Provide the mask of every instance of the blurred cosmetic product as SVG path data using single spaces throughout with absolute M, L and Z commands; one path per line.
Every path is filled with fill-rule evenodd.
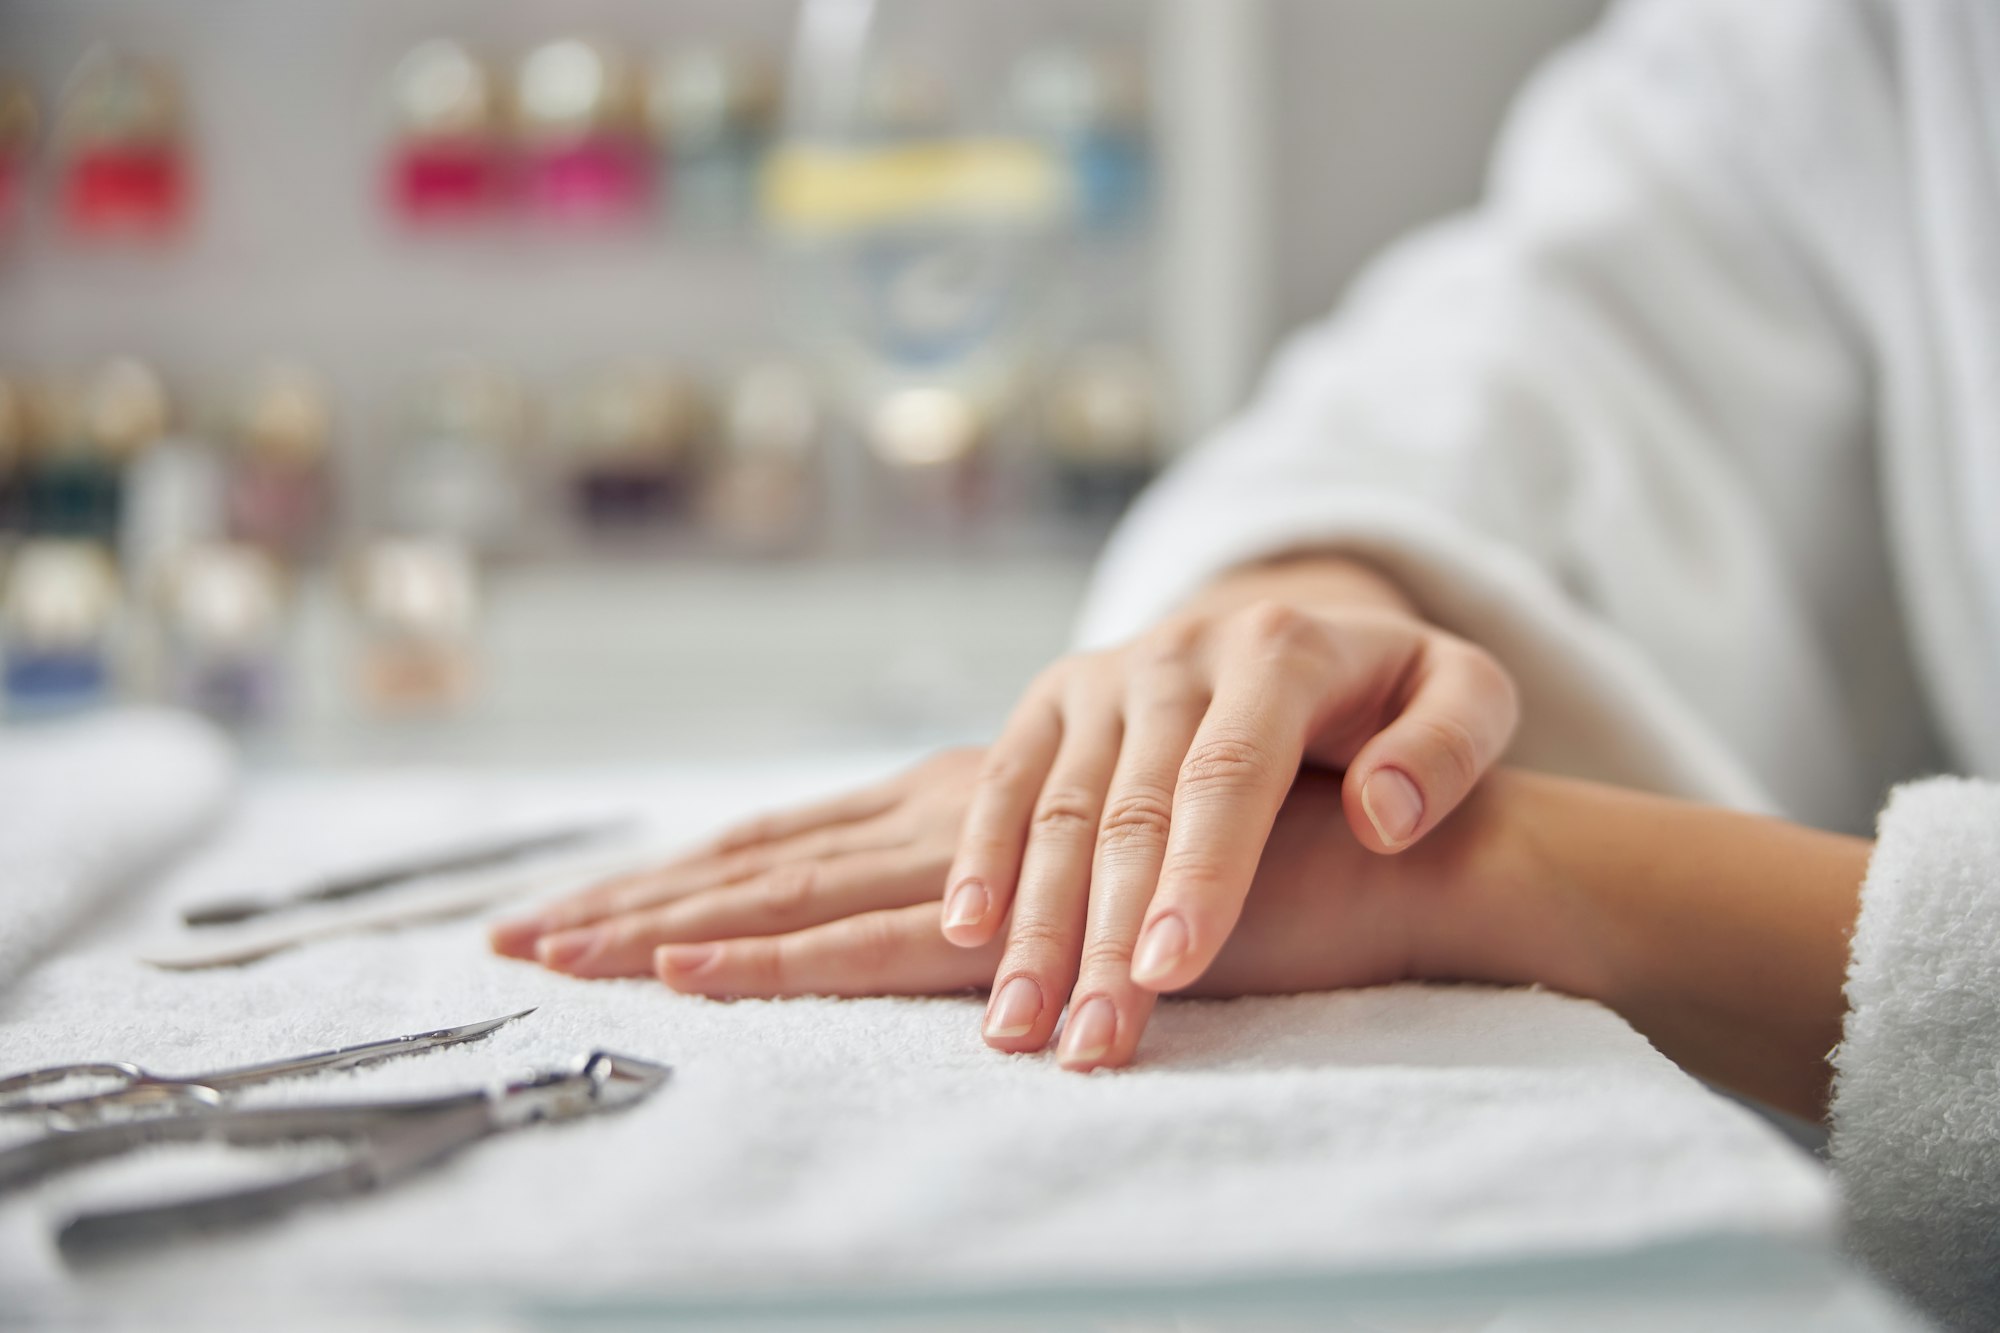
M 389 151 L 388 176 L 390 204 L 401 221 L 418 226 L 463 224 L 489 217 L 504 204 L 507 192 L 508 150 L 502 130 L 501 92 L 491 69 L 463 45 L 449 40 L 432 40 L 410 50 L 397 65 L 392 82 L 397 131 Z
M 727 547 L 741 552 L 771 554 L 797 550 L 809 541 L 821 512 L 824 482 L 821 413 L 809 378 L 792 366 L 774 363 L 750 367 L 736 377 L 730 387 L 722 424 L 720 457 L 705 493 L 705 509 L 709 525 Z
M 1090 229 L 1110 229 L 1129 225 L 1143 216 L 1151 188 L 1144 84 L 1136 58 L 1060 45 L 1024 56 L 1013 71 L 1011 97 L 1015 114 L 1028 131 L 1050 143 L 1067 160 L 1073 179 L 1072 201 L 1079 221 Z
M 0 658 L 4 658 L 4 689 L 9 711 L 17 715 L 50 713 L 100 701 L 112 686 L 112 652 L 120 594 L 110 558 L 98 544 L 79 540 L 41 539 L 24 543 L 8 566 L 0 608 Z
M 190 211 L 193 185 L 182 95 L 174 72 L 162 63 L 99 47 L 86 55 L 60 93 L 55 138 L 63 217 L 69 230 L 79 237 L 156 239 L 176 233 Z
M 1152 360 L 1134 347 L 1106 344 L 1077 349 L 1049 375 L 1041 401 L 1042 436 L 1066 501 L 1081 509 L 1117 508 L 1130 500 L 1150 477 L 1160 454 L 1162 418 L 1161 390 Z
M 331 427 L 330 395 L 323 380 L 307 367 L 277 361 L 258 370 L 245 385 L 234 413 L 226 502 L 229 535 L 257 545 L 290 562 L 303 561 L 323 548 L 330 516 L 332 489 L 329 450 Z
M 777 100 L 776 78 L 767 61 L 714 48 L 698 47 L 672 53 L 655 68 L 648 90 L 648 111 L 656 139 L 666 148 L 668 168 L 666 194 L 675 223 L 699 230 L 725 230 L 743 226 L 750 214 L 760 158 L 770 133 Z
M 961 109 L 966 97 L 931 93 L 923 80 L 900 73 L 922 67 L 898 61 L 899 17 L 926 31 L 923 8 L 843 0 L 808 0 L 801 10 L 784 139 L 772 150 L 763 174 L 761 202 L 782 260 L 794 320 L 878 455 L 899 466 L 923 466 L 970 456 L 994 405 L 1008 398 L 1025 350 L 1032 343 L 1054 230 L 1067 208 L 1068 177 L 1046 144 Z
M 23 214 L 39 121 L 36 102 L 32 90 L 24 79 L 0 74 L 0 230 L 9 227 Z
M 593 533 L 612 534 L 656 527 L 673 517 L 685 503 L 712 428 L 710 404 L 700 385 L 687 377 L 644 364 L 620 363 L 600 370 L 571 387 L 558 403 L 555 436 L 562 452 L 579 516 Z
M 989 506 L 989 478 L 984 454 L 991 434 L 991 417 L 971 397 L 950 385 L 910 385 L 883 394 L 866 421 L 865 435 L 869 447 L 886 468 L 886 488 L 903 517 L 927 527 L 942 521 L 952 524 L 975 517 Z
M 449 539 L 486 556 L 520 548 L 524 511 L 520 467 L 527 426 L 527 398 L 517 378 L 493 366 L 462 356 L 442 362 L 408 384 L 399 406 L 393 453 L 388 461 L 386 505 L 393 528 L 408 534 Z
M 375 541 L 361 552 L 352 570 L 359 643 L 360 687 L 367 702 L 387 712 L 426 711 L 448 707 L 462 701 L 470 688 L 478 609 L 477 575 L 472 556 L 461 546 L 444 540 L 398 538 Z
M 29 461 L 29 407 L 25 390 L 17 381 L 0 377 L 0 560 L 4 560 L 10 538 L 26 531 L 26 490 Z
M 191 547 L 178 554 L 166 579 L 163 599 L 168 681 L 175 702 L 233 724 L 250 724 L 270 716 L 277 703 L 284 633 L 284 586 L 278 567 L 265 551 L 241 543 L 213 543 Z
M 515 108 L 522 157 L 523 187 L 528 205 L 541 217 L 564 224 L 593 224 L 631 220 L 647 210 L 652 192 L 651 152 L 645 138 L 642 82 L 634 65 L 618 50 L 572 37 L 535 47 L 521 62 L 516 79 Z
M 33 444 L 26 480 L 26 529 L 38 535 L 81 538 L 111 546 L 119 540 L 126 472 L 135 459 L 165 432 L 169 410 L 165 390 L 157 374 L 142 362 L 122 357 L 103 364 L 78 390 L 52 383 L 42 387 L 31 432 Z
M 137 600 L 150 600 L 164 592 L 163 582 L 188 550 L 223 539 L 228 527 L 226 510 L 227 474 L 223 452 L 209 439 L 182 430 L 161 436 L 128 467 L 125 477 L 118 549 L 128 585 Z

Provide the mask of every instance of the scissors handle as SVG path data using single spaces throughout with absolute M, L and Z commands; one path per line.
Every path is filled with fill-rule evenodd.
M 85 1100 L 85 1098 L 41 1098 L 32 1095 L 31 1090 L 82 1078 L 111 1080 L 114 1092 L 121 1092 L 151 1079 L 141 1067 L 128 1062 L 97 1062 L 64 1064 L 27 1071 L 0 1078 L 0 1112 L 40 1112 L 63 1102 Z M 101 1091 L 91 1097 L 105 1095 Z

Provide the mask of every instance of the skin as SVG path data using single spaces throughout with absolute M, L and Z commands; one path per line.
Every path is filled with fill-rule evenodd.
M 1871 844 L 1790 824 L 1582 782 L 1508 770 L 1495 771 L 1423 845 L 1395 858 L 1365 848 L 1344 819 L 1343 780 L 1312 768 L 1300 773 L 1275 822 L 1237 925 L 1211 965 L 1180 992 L 1199 996 L 1305 992 L 1417 979 L 1540 985 L 1606 1003 L 1690 1071 L 1805 1118 L 1824 1115 L 1832 1048 L 1840 1038 L 1847 947 Z M 682 869 L 682 942 L 657 946 L 649 965 L 673 989 L 714 997 L 944 993 L 987 985 L 1005 943 L 962 949 L 941 937 L 936 886 L 956 840 L 951 781 L 962 813 L 979 756 L 955 751 L 838 808 L 885 845 L 846 854 L 907 867 L 928 860 L 932 870 L 902 877 L 900 903 L 886 881 L 864 893 L 839 876 L 801 900 L 743 886 L 777 881 L 768 867 L 731 882 L 730 870 L 784 865 L 781 846 L 800 856 L 827 845 L 826 808 L 781 818 L 692 859 Z M 899 818 L 914 791 L 927 792 L 922 814 Z
M 994 993 L 982 1029 L 990 1046 L 1017 1053 L 1046 1047 L 1065 1008 L 1073 1015 L 1060 1059 L 1075 1069 L 1130 1061 L 1158 994 L 1184 989 L 1210 971 L 1236 928 L 1270 833 L 1303 762 L 1342 772 L 1339 816 L 1361 849 L 1396 856 L 1425 841 L 1503 752 L 1519 717 L 1514 683 L 1487 653 L 1424 622 L 1390 582 L 1362 565 L 1315 555 L 1240 571 L 1214 583 L 1185 608 L 1125 646 L 1062 659 L 1032 685 L 999 738 L 980 758 L 960 751 L 868 792 L 750 826 L 657 872 L 602 887 L 495 931 L 496 949 L 581 976 L 630 975 L 644 970 L 658 945 L 791 930 L 944 892 L 937 923 L 945 938 L 981 961 Z

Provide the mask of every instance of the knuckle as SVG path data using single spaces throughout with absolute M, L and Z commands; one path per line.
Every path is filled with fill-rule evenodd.
M 774 870 L 763 881 L 759 896 L 760 905 L 768 916 L 779 921 L 793 920 L 806 913 L 813 901 L 817 887 L 817 869 L 812 863 L 803 863 Z
M 1134 949 L 1130 943 L 1108 939 L 1094 939 L 1086 943 L 1080 958 L 1081 974 L 1086 977 L 1107 975 L 1122 976 L 1129 974 Z
M 1274 776 L 1274 761 L 1263 745 L 1239 736 L 1216 736 L 1202 740 L 1191 748 L 1181 766 L 1180 779 L 1182 787 L 1197 795 L 1232 792 L 1260 785 Z
M 1201 618 L 1182 616 L 1167 620 L 1146 633 L 1134 646 L 1136 659 L 1142 664 L 1153 666 L 1173 666 L 1183 663 L 1197 654 L 1206 636 L 1208 626 Z
M 977 783 L 983 787 L 1009 788 L 1020 784 L 1026 778 L 1026 769 L 1016 757 L 1002 748 L 994 747 L 981 759 L 977 772 Z
M 1313 618 L 1296 607 L 1280 601 L 1260 600 L 1245 607 L 1238 615 L 1239 632 L 1252 647 L 1281 652 L 1296 647 L 1306 641 L 1315 628 Z
M 1046 790 L 1033 813 L 1033 826 L 1036 834 L 1043 836 L 1073 837 L 1095 826 L 1097 815 L 1097 803 L 1088 792 L 1078 788 L 1058 787 Z
M 1116 848 L 1135 843 L 1152 844 L 1165 842 L 1171 822 L 1171 802 L 1167 795 L 1155 789 L 1135 790 L 1119 794 L 1106 807 L 1101 826 L 1100 839 L 1107 847 Z
M 726 947 L 725 958 L 734 957 L 738 973 L 746 984 L 740 989 L 781 995 L 787 988 L 790 972 L 783 950 L 774 941 L 745 941 Z
M 1016 919 L 1009 932 L 1007 953 L 1010 959 L 1017 959 L 1033 963 L 1045 963 L 1062 954 L 1074 950 L 1075 945 L 1072 933 L 1049 921 L 1030 916 Z
M 1416 719 L 1418 739 L 1429 761 L 1428 766 L 1455 784 L 1455 790 L 1470 789 L 1483 773 L 1480 750 L 1469 729 L 1456 718 L 1438 716 Z

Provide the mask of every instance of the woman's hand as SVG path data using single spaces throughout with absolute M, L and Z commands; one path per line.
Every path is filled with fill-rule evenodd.
M 947 939 L 985 955 L 1005 932 L 984 1032 L 996 1048 L 1022 1052 L 1046 1045 L 1066 1004 L 1074 1016 L 1062 1054 L 1067 1065 L 1122 1064 L 1131 1059 L 1157 993 L 1184 989 L 1211 971 L 1235 928 L 1275 819 L 1304 761 L 1344 771 L 1339 812 L 1360 848 L 1395 854 L 1419 842 L 1462 800 L 1506 748 L 1519 717 L 1514 683 L 1487 653 L 1422 621 L 1378 580 L 1367 597 L 1354 596 L 1355 567 L 1302 564 L 1248 572 L 1211 590 L 1202 602 L 1117 649 L 1065 658 L 1038 678 L 985 758 L 946 884 L 941 923 Z
M 1183 991 L 1195 995 L 1291 993 L 1369 985 L 1433 975 L 1440 967 L 1480 974 L 1496 969 L 1475 960 L 1485 924 L 1522 878 L 1513 868 L 1515 843 L 1507 838 L 1498 797 L 1478 796 L 1418 852 L 1388 859 L 1363 848 L 1342 819 L 1342 782 L 1331 773 L 1301 772 L 1277 818 L 1235 929 L 1210 966 Z M 828 995 L 928 994 L 981 987 L 991 979 L 1003 945 L 998 939 L 975 949 L 953 947 L 939 933 L 940 905 L 934 900 L 868 912 L 791 933 L 661 947 L 656 962 L 660 977 L 676 990 L 722 998 Z M 1086 1006 L 1071 1013 L 1059 1051 L 1063 1064 L 1084 1069 L 1108 1063 L 1117 1033 Z
M 884 908 L 937 902 L 958 838 L 981 753 L 975 749 L 945 751 L 876 786 L 794 811 L 765 816 L 731 829 L 707 845 L 657 870 L 615 879 L 493 928 L 494 950 L 583 978 L 650 975 L 661 944 L 782 934 Z

